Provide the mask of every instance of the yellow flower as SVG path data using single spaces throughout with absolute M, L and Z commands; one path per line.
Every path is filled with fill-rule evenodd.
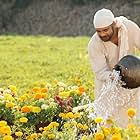
M 53 134 L 48 134 L 48 138 L 50 139 L 54 139 L 55 137 L 55 135 Z
M 95 120 L 96 123 L 101 123 L 103 120 L 103 118 L 101 117 L 97 117 Z
M 106 136 L 110 134 L 111 130 L 111 129 L 106 127 L 104 128 L 103 129 L 105 137 Z
M 37 133 L 34 133 L 30 135 L 30 138 L 33 139 L 37 139 Z
M 68 112 L 66 115 L 66 118 L 70 118 L 70 119 L 74 118 L 74 116 L 72 112 Z
M 104 134 L 100 132 L 96 133 L 95 134 L 95 140 L 104 140 Z
M 19 121 L 22 123 L 27 123 L 28 119 L 26 117 L 22 117 L 22 119 L 21 117 Z
M 5 121 L 0 121 L 0 127 L 8 125 L 7 124 L 7 122 Z
M 46 126 L 48 127 L 44 127 L 44 131 L 48 131 L 53 127 L 50 126 Z
M 128 130 L 129 129 L 133 129 L 136 128 L 135 124 L 131 123 L 127 125 Z
M 83 126 L 83 130 L 89 129 L 88 128 L 88 127 L 85 123 Z
M 52 122 L 48 125 L 54 127 L 58 127 L 59 125 L 60 124 L 56 122 Z
M 41 138 L 42 137 L 42 133 L 38 133 L 38 138 Z
M 0 128 L 0 132 L 3 134 L 11 135 L 11 128 L 8 126 L 3 126 Z
M 20 137 L 24 134 L 20 131 L 16 132 L 15 131 L 15 135 L 19 137 Z
M 12 136 L 8 135 L 5 135 L 3 138 L 3 140 L 13 140 Z
M 112 133 L 115 134 L 119 134 L 121 130 L 122 129 L 118 127 L 114 127 L 113 129 L 112 127 Z
M 27 135 L 26 140 L 34 140 L 29 136 L 28 137 Z
M 140 134 L 140 127 L 137 128 L 137 133 Z
M 20 100 L 24 101 L 27 100 L 27 96 L 26 95 L 22 95 L 21 97 L 20 95 Z
M 71 92 L 65 92 L 67 91 L 63 92 L 60 92 L 59 95 L 60 96 L 64 98 L 65 98 L 69 97 L 70 93 Z
M 12 108 L 16 105 L 12 102 L 7 102 L 5 106 L 7 107 L 5 108 Z
M 76 121 L 72 121 L 71 124 L 72 125 L 76 126 L 77 124 L 77 122 Z
M 78 128 L 83 129 L 83 125 L 80 123 L 78 123 L 77 126 Z
M 12 101 L 15 99 L 11 96 L 13 95 L 11 95 L 7 97 L 7 100 Z
M 47 98 L 48 96 L 48 94 L 46 93 L 41 93 L 41 97 L 43 98 Z
M 12 85 L 9 85 L 9 89 L 14 92 L 18 91 L 17 90 L 16 86 Z
M 119 135 L 114 134 L 113 136 L 112 134 L 111 140 L 122 140 L 121 136 Z
M 129 108 L 127 111 L 127 115 L 132 118 L 133 117 L 136 115 L 136 110 L 133 108 Z
M 78 112 L 74 114 L 74 118 L 80 118 L 81 114 Z
M 59 117 L 66 118 L 66 114 L 65 113 L 61 113 L 60 112 Z
M 23 99 L 19 97 L 18 100 L 19 102 L 23 102 L 24 100 Z
M 64 125 L 64 128 L 68 128 L 70 125 L 70 124 L 66 122 Z
M 33 113 L 37 113 L 41 112 L 41 108 L 39 107 L 32 107 L 32 111 Z
M 34 92 L 36 92 L 36 93 L 41 91 L 40 88 L 41 87 L 35 87 L 31 90 Z
M 87 140 L 87 136 L 85 135 L 83 135 L 81 139 L 82 140 Z
M 13 101 L 14 99 L 11 94 L 5 93 L 4 96 L 5 101 L 6 100 Z

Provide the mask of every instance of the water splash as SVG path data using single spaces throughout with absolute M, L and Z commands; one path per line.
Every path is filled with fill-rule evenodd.
M 112 75 L 111 73 L 110 77 L 103 86 L 100 92 L 100 96 L 93 102 L 95 103 L 89 104 L 89 108 L 94 108 L 94 113 L 90 113 L 89 116 L 89 118 L 95 118 L 96 116 L 100 116 L 106 119 L 111 116 L 113 116 L 113 113 L 117 113 L 117 112 L 121 106 L 127 106 L 131 104 L 130 100 L 133 99 L 133 93 L 129 91 L 129 93 L 127 93 L 127 89 L 122 88 L 122 84 L 124 84 L 121 80 L 120 73 L 117 71 L 113 70 Z M 125 89 L 126 93 L 124 94 L 123 90 L 124 91 Z M 113 79 L 111 78 L 112 76 L 113 78 Z
M 113 71 L 109 78 L 103 86 L 100 92 L 100 97 L 95 100 L 93 105 L 95 112 L 98 116 L 102 116 L 105 119 L 107 119 L 108 116 L 112 116 L 112 112 L 117 108 L 115 107 L 119 105 L 117 100 L 120 100 L 118 95 L 119 91 L 118 90 L 118 86 L 120 86 L 120 79 L 119 72 L 114 70 Z M 111 78 L 112 76 L 113 78 L 113 79 Z
M 77 112 L 81 110 L 85 110 L 86 113 L 87 111 L 89 115 L 88 116 L 89 119 L 94 119 L 99 116 L 99 117 L 103 117 L 104 121 L 105 120 L 109 117 L 115 117 L 115 120 L 117 120 L 121 119 L 116 117 L 116 113 L 119 112 L 120 108 L 121 107 L 123 106 L 124 108 L 129 106 L 133 106 L 133 102 L 137 102 L 135 100 L 135 92 L 133 92 L 133 90 L 123 88 L 123 87 L 121 86 L 125 84 L 121 81 L 121 79 L 119 71 L 113 70 L 112 74 L 110 76 L 101 89 L 99 94 L 100 96 L 92 102 L 91 102 L 89 98 L 85 96 L 82 100 L 78 107 L 73 108 L 73 112 Z M 86 100 L 86 105 L 85 103 Z M 113 76 L 113 80 L 112 78 Z

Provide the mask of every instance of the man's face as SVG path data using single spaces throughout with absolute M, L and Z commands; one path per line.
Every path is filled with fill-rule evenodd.
M 102 40 L 105 42 L 110 41 L 110 40 L 112 37 L 114 33 L 113 25 L 108 26 L 103 28 L 96 28 L 96 31 L 99 36 L 101 39 Z

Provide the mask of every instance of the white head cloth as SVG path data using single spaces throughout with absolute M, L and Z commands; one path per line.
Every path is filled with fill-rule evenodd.
M 103 9 L 100 10 L 95 13 L 93 23 L 95 28 L 103 28 L 108 26 L 112 24 L 114 20 L 114 14 L 108 9 L 103 8 Z
M 126 27 L 123 22 L 123 21 L 128 20 L 126 17 L 122 16 L 118 17 L 115 18 L 116 26 L 117 26 L 119 30 L 118 34 L 118 38 L 119 36 L 121 40 L 120 44 L 119 59 L 120 59 L 126 55 L 129 54 L 129 50 L 128 39 L 128 31 Z

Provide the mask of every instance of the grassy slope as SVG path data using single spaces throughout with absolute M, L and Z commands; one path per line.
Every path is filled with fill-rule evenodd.
M 0 62 L 1 66 L 0 75 L 0 87 L 6 87 L 11 84 L 17 86 L 21 91 L 30 87 L 36 82 L 40 81 L 44 81 L 51 82 L 56 79 L 60 81 L 65 82 L 69 84 L 73 84 L 73 78 L 77 78 L 81 79 L 83 84 L 85 84 L 89 81 L 92 81 L 93 77 L 93 73 L 92 73 L 87 54 L 87 46 L 89 39 L 88 37 L 78 37 L 74 38 L 70 37 L 65 37 L 61 38 L 42 36 L 0 36 L 0 57 L 1 55 Z

